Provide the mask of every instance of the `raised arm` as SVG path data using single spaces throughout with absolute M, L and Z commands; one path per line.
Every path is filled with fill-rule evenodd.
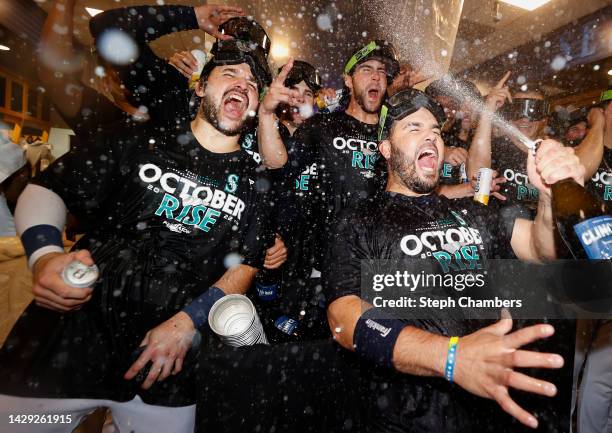
M 264 165 L 268 168 L 274 169 L 283 167 L 288 159 L 287 151 L 279 132 L 278 127 L 279 120 L 276 116 L 275 111 L 280 103 L 290 104 L 304 102 L 298 91 L 285 87 L 284 82 L 293 66 L 293 59 L 290 59 L 269 87 L 258 109 L 258 140 L 259 152 L 262 158 Z
M 602 108 L 592 108 L 589 112 L 588 117 L 589 131 L 581 143 L 575 147 L 576 154 L 585 168 L 585 179 L 591 178 L 598 169 L 603 157 L 605 121 L 605 117 Z
M 68 117 L 73 117 L 79 114 L 83 100 L 83 85 L 80 79 L 82 68 L 81 64 L 82 60 L 74 46 L 73 33 L 73 18 L 76 0 L 55 0 L 52 4 L 42 29 L 39 54 L 39 78 L 45 86 L 49 96 L 60 113 Z
M 485 167 L 491 167 L 491 145 L 492 123 L 493 116 L 496 111 L 503 106 L 506 100 L 512 100 L 511 94 L 505 84 L 510 75 L 510 70 L 504 76 L 491 90 L 485 99 L 485 103 L 482 111 L 479 117 L 479 121 L 469 149 L 466 169 L 469 179 L 475 176 L 480 168 Z
M 555 227 L 552 209 L 552 194 L 550 185 L 566 179 L 573 179 L 583 186 L 585 170 L 573 148 L 565 147 L 559 142 L 552 140 L 545 140 L 540 143 L 535 157 L 530 151 L 528 158 L 527 169 L 530 183 L 539 190 L 539 199 L 537 213 L 534 221 L 522 219 L 517 219 L 513 231 L 511 241 L 512 248 L 519 259 L 534 262 L 550 261 L 557 257 Z

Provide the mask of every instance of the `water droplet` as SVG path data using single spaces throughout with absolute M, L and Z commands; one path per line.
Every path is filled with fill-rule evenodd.
M 317 17 L 316 21 L 318 28 L 323 31 L 328 31 L 332 29 L 332 22 L 330 16 L 326 14 L 321 14 Z
M 558 71 L 562 69 L 566 66 L 566 60 L 563 56 L 557 55 L 553 60 L 551 63 L 551 67 L 553 70 Z
M 138 55 L 138 48 L 131 36 L 121 30 L 115 29 L 108 29 L 100 37 L 97 46 L 99 53 L 103 58 L 111 63 L 119 65 L 125 65 L 135 61 Z

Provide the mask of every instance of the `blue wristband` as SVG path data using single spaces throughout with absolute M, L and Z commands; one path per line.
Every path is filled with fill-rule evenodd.
M 457 345 L 460 337 L 455 336 L 450 338 L 449 342 L 446 362 L 445 369 L 445 376 L 448 381 L 452 383 L 453 381 L 455 364 L 456 360 L 456 355 Z
M 354 330 L 353 343 L 356 351 L 362 358 L 379 366 L 386 368 L 393 368 L 392 358 L 395 344 L 400 333 L 407 325 L 379 308 L 371 308 L 361 315 Z
M 225 296 L 225 293 L 220 289 L 214 286 L 209 288 L 206 292 L 197 298 L 185 307 L 184 307 L 182 311 L 189 315 L 197 329 L 201 329 L 205 325 L 207 325 L 210 311 L 215 302 Z
M 50 245 L 60 247 L 63 251 L 62 233 L 58 228 L 52 225 L 42 224 L 33 226 L 24 231 L 20 237 L 28 258 L 37 250 Z

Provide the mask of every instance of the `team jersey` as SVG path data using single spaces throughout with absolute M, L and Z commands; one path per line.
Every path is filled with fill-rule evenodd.
M 295 138 L 303 143 L 305 152 L 310 152 L 316 165 L 321 191 L 321 205 L 324 209 L 326 225 L 335 221 L 344 208 L 353 207 L 358 209 L 366 207 L 374 201 L 376 196 L 383 188 L 386 182 L 386 170 L 378 149 L 377 126 L 363 123 L 343 111 L 329 114 L 317 114 L 303 124 L 294 134 Z
M 608 209 L 612 207 L 612 149 L 604 146 L 604 152 L 601 163 L 597 171 L 586 185 L 587 189 L 595 194 L 604 202 L 608 205 Z
M 491 163 L 491 168 L 498 171 L 498 176 L 503 176 L 506 180 L 505 184 L 501 184 L 501 193 L 508 199 L 502 203 L 497 203 L 503 206 L 515 205 L 517 204 L 531 210 L 536 210 L 539 197 L 539 192 L 529 181 L 527 171 L 527 153 L 519 149 L 508 138 L 498 138 L 492 140 Z
M 375 206 L 361 213 L 343 219 L 335 241 L 326 259 L 330 271 L 324 273 L 323 287 L 329 303 L 348 295 L 361 296 L 362 260 L 391 260 L 407 264 L 414 259 L 428 261 L 439 274 L 445 275 L 469 272 L 472 267 L 486 271 L 489 267 L 489 259 L 513 258 L 510 242 L 518 214 L 510 207 L 501 213 L 468 199 L 449 200 L 443 196 L 433 195 L 414 197 L 386 192 Z M 494 402 L 474 396 L 442 378 L 422 377 L 401 374 L 397 372 L 370 367 L 362 369 L 362 374 L 368 375 L 368 395 L 363 397 L 366 405 L 370 407 L 367 419 L 371 425 L 368 431 L 391 432 L 472 431 L 522 431 Z M 449 317 L 447 312 L 438 308 L 431 308 L 423 315 L 423 310 L 412 316 L 404 308 L 401 320 L 409 325 L 446 336 L 463 336 L 490 324 L 490 321 L 472 319 L 468 311 L 463 319 Z M 533 398 L 526 406 L 537 413 L 539 418 L 547 420 L 546 431 L 559 431 L 561 425 L 569 420 L 569 403 L 567 390 L 571 390 L 571 365 L 562 372 L 556 370 L 548 378 L 565 390 L 554 400 Z M 558 339 L 554 346 L 547 340 L 546 350 L 573 357 L 572 337 L 571 330 L 564 334 L 556 323 Z M 444 294 L 459 298 L 463 293 L 451 288 Z M 501 418 L 505 420 L 503 428 L 493 421 Z M 533 375 L 540 377 L 547 372 L 538 371 Z M 476 410 L 478 417 L 470 416 Z
M 78 311 L 62 315 L 31 305 L 17 323 L 0 354 L 0 370 L 10 377 L 0 381 L 0 393 L 42 397 L 101 398 L 129 400 L 138 392 L 145 402 L 173 406 L 192 404 L 194 388 L 189 370 L 154 386 L 148 391 L 139 390 L 137 381 L 125 381 L 122 376 L 133 361 L 132 354 L 148 331 L 171 317 L 215 283 L 232 264 L 242 263 L 257 268 L 261 267 L 271 236 L 267 228 L 268 208 L 264 193 L 266 182 L 258 175 L 256 162 L 242 149 L 227 153 L 212 153 L 196 141 L 188 123 L 171 131 L 162 132 L 148 128 L 130 129 L 102 136 L 88 146 L 71 151 L 52 165 L 34 182 L 59 194 L 72 214 L 95 223 L 76 245 L 74 249 L 88 249 L 100 270 L 100 277 L 93 290 L 93 298 Z

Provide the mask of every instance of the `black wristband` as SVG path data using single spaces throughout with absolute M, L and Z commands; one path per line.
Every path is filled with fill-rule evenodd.
M 400 333 L 407 325 L 380 309 L 376 308 L 371 308 L 362 314 L 358 321 L 354 331 L 353 342 L 356 351 L 362 358 L 379 366 L 387 368 L 393 368 L 392 358 L 395 344 Z

